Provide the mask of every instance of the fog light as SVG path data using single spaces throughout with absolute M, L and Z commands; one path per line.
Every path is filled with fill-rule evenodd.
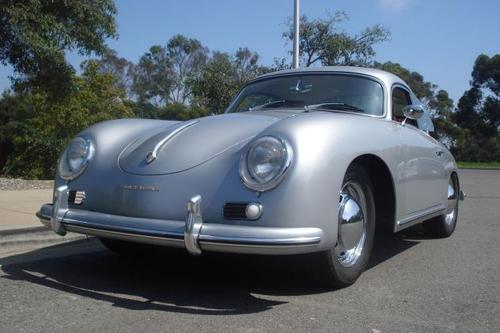
M 261 204 L 255 203 L 251 203 L 246 206 L 245 213 L 246 217 L 251 220 L 255 220 L 261 217 L 263 210 L 263 208 Z

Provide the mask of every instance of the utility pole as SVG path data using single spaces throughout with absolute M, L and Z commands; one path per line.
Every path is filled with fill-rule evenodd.
M 300 0 L 294 0 L 294 27 L 293 48 L 293 68 L 299 68 L 300 64 L 299 63 L 299 36 L 300 14 Z

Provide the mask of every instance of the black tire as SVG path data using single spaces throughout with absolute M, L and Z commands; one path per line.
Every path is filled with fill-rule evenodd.
M 335 248 L 327 251 L 315 254 L 316 257 L 315 264 L 320 270 L 318 277 L 320 277 L 320 282 L 327 287 L 340 288 L 346 287 L 354 283 L 360 276 L 367 266 L 372 252 L 375 234 L 375 224 L 376 220 L 375 203 L 372 183 L 367 173 L 362 166 L 355 164 L 348 169 L 344 178 L 343 185 L 349 182 L 355 182 L 360 184 L 366 200 L 366 211 L 363 211 L 363 215 L 365 216 L 366 236 L 360 255 L 354 264 L 350 267 L 346 267 L 341 264 L 336 253 Z
M 453 201 L 454 201 L 453 210 L 447 213 L 428 220 L 422 223 L 423 228 L 426 235 L 433 238 L 446 238 L 452 235 L 456 227 L 458 215 L 459 205 L 459 187 L 458 178 L 455 173 L 451 175 L 450 181 L 453 185 L 455 195 Z M 453 214 L 451 219 L 449 213 Z

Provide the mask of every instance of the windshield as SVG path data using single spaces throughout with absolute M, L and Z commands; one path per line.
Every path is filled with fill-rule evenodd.
M 291 109 L 317 110 L 328 111 L 334 110 L 358 112 L 374 115 L 383 115 L 383 90 L 381 84 L 371 79 L 358 76 L 353 76 L 338 74 L 301 74 L 299 75 L 290 75 L 266 79 L 247 85 L 240 93 L 227 111 L 229 113 L 262 110 Z

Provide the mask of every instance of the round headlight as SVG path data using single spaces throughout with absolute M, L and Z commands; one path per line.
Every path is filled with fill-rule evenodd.
M 293 157 L 293 152 L 290 146 L 286 141 L 270 136 L 266 136 L 258 139 L 251 143 L 241 157 L 240 166 L 240 175 L 245 185 L 252 190 L 263 191 L 269 190 L 277 186 L 283 177 L 290 165 Z
M 78 137 L 72 140 L 62 155 L 59 161 L 58 169 L 60 177 L 66 180 L 70 180 L 75 178 L 82 174 L 93 155 L 94 149 L 92 142 L 80 137 Z

